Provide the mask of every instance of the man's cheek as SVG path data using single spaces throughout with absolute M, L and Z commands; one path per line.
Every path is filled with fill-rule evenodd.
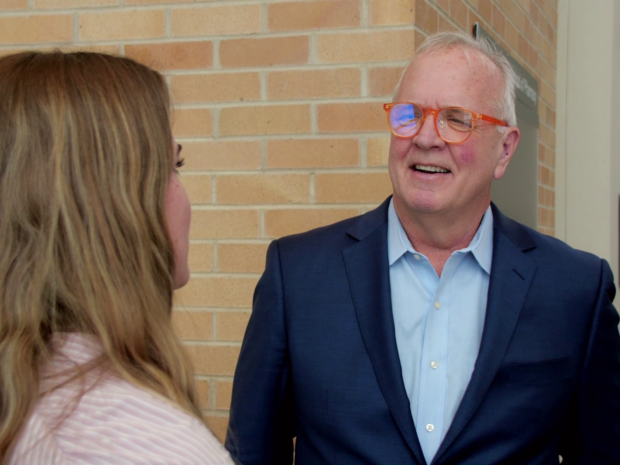
M 475 152 L 471 147 L 462 147 L 462 149 L 459 153 L 458 157 L 462 166 L 469 166 L 474 164 L 476 159 Z

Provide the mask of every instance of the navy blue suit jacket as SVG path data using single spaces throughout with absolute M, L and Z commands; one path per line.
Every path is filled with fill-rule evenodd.
M 246 465 L 293 463 L 293 440 L 296 436 L 295 464 L 425 464 L 414 426 L 402 378 L 391 307 L 387 244 L 387 201 L 374 211 L 333 225 L 273 242 L 268 251 L 266 269 L 255 291 L 254 304 L 235 375 L 227 447 L 238 461 Z M 437 464 L 557 464 L 560 453 L 568 465 L 620 464 L 620 342 L 617 313 L 612 304 L 615 290 L 608 263 L 590 254 L 577 251 L 555 239 L 540 234 L 505 217 L 494 207 L 494 250 L 485 321 L 481 345 L 474 372 L 455 417 L 432 463 Z

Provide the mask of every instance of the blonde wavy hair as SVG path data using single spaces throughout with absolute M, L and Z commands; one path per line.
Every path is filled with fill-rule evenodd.
M 125 380 L 167 398 L 204 423 L 194 389 L 193 374 L 185 354 L 172 329 L 170 322 L 173 286 L 173 253 L 164 218 L 164 198 L 173 164 L 169 93 L 162 75 L 127 58 L 94 53 L 30 52 L 0 57 L 0 460 L 6 462 L 41 393 L 41 372 L 54 355 L 51 338 L 56 332 L 77 332 L 94 334 L 103 342 L 104 354 L 87 367 L 76 368 L 74 379 L 97 367 L 106 367 Z

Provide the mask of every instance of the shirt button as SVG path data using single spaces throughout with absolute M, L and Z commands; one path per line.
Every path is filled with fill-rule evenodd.
M 441 304 L 438 300 L 434 305 L 437 310 L 439 310 L 441 308 Z
M 430 365 L 433 369 L 436 369 L 438 367 L 438 363 L 436 361 L 432 361 Z
M 414 254 L 414 258 L 417 260 L 420 260 L 421 259 L 420 255 L 416 254 Z
M 428 424 L 426 425 L 426 429 L 428 432 L 432 432 L 434 430 L 434 426 L 432 424 Z

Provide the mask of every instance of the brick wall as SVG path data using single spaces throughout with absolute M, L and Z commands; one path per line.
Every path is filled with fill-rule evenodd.
M 250 310 L 253 290 L 263 268 L 266 248 L 272 239 L 323 225 L 368 211 L 392 193 L 386 167 L 389 138 L 381 103 L 388 101 L 401 71 L 415 49 L 429 33 L 449 29 L 469 29 L 478 20 L 540 83 L 539 230 L 554 233 L 555 91 L 557 0 L 320 0 L 298 1 L 264 0 L 0 0 L 0 54 L 31 48 L 91 49 L 128 55 L 164 72 L 169 82 L 175 103 L 174 132 L 184 148 L 186 163 L 182 178 L 193 203 L 190 260 L 192 279 L 177 295 L 173 320 L 194 359 L 202 402 L 214 432 L 222 439 L 226 427 L 233 372 Z

